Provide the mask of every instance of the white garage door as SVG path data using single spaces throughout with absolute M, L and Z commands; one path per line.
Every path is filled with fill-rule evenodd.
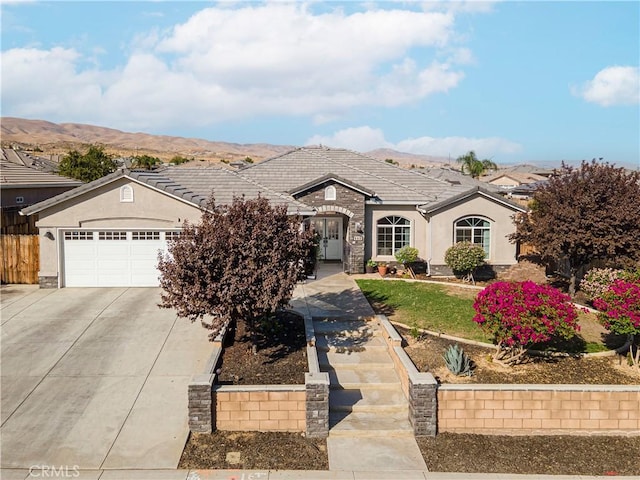
M 76 230 L 63 232 L 63 264 L 64 286 L 71 287 L 159 286 L 158 251 L 166 251 L 168 241 L 179 233 L 174 231 L 140 230 L 133 231 L 127 230 Z

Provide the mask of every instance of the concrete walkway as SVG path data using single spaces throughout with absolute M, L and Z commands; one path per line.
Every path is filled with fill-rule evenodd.
M 427 468 L 414 437 L 408 419 L 408 403 L 401 389 L 401 385 L 372 309 L 352 278 L 341 272 L 341 265 L 321 264 L 317 278 L 299 286 L 293 304 L 298 311 L 313 318 L 316 335 L 320 369 L 330 374 L 330 428 L 327 443 L 330 471 L 387 471 L 422 472 Z

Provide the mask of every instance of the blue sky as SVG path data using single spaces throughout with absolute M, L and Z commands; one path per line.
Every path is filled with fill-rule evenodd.
M 5 1 L 2 5 L 2 115 L 62 122 L 86 123 L 124 130 L 202 138 L 219 141 L 300 145 L 315 143 L 364 151 L 385 147 L 413 153 L 456 157 L 471 149 L 499 163 L 578 161 L 598 157 L 617 164 L 640 168 L 640 2 L 452 2 L 303 2 L 58 2 Z

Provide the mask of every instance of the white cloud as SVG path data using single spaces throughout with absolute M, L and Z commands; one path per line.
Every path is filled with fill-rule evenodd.
M 368 126 L 349 128 L 339 131 L 330 136 L 315 135 L 306 142 L 307 145 L 317 145 L 319 144 L 337 148 L 345 148 L 358 151 L 368 151 L 380 148 L 394 148 L 393 145 L 385 140 L 383 131 L 379 129 L 375 129 Z
M 314 144 L 322 144 L 327 146 L 345 148 L 360 151 L 368 151 L 380 148 L 388 148 L 408 153 L 436 156 L 445 156 L 457 157 L 473 149 L 482 158 L 488 158 L 504 154 L 514 154 L 522 151 L 522 146 L 515 142 L 498 137 L 479 138 L 459 137 L 442 137 L 438 138 L 426 136 L 415 138 L 408 138 L 395 143 L 387 141 L 382 130 L 366 126 L 362 126 L 338 131 L 329 136 L 315 135 L 305 142 L 309 145 Z
M 598 72 L 592 80 L 586 82 L 582 87 L 572 87 L 572 93 L 583 98 L 587 101 L 593 103 L 606 107 L 620 105 L 635 105 L 640 103 L 640 72 L 638 67 L 628 66 L 611 66 L 605 68 Z
M 459 66 L 468 62 L 472 55 L 458 45 L 452 46 L 456 36 L 454 15 L 448 11 L 418 11 L 403 9 L 402 5 L 385 10 L 375 9 L 348 13 L 338 8 L 318 13 L 313 11 L 313 4 L 268 2 L 264 4 L 240 3 L 202 9 L 185 22 L 167 31 L 144 31 L 135 37 L 123 63 L 112 70 L 102 70 L 76 49 L 12 49 L 2 53 L 3 76 L 2 93 L 5 114 L 23 116 L 116 124 L 122 128 L 162 127 L 180 122 L 182 126 L 210 124 L 238 118 L 264 115 L 311 116 L 319 122 L 337 118 L 356 107 L 389 107 L 414 103 L 430 95 L 451 91 L 465 77 Z

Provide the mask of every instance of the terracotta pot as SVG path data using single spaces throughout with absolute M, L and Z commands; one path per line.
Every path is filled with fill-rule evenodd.
M 386 266 L 379 265 L 378 267 L 378 271 L 381 276 L 385 276 L 386 275 L 388 270 L 388 266 L 384 265 Z

